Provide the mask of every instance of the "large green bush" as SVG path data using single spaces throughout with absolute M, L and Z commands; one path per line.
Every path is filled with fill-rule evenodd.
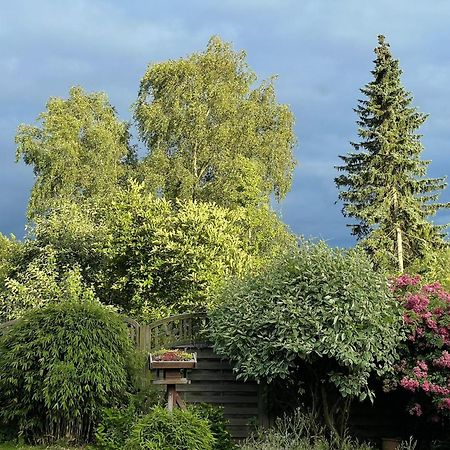
M 85 441 L 90 439 L 102 408 L 111 406 L 125 399 L 132 376 L 130 370 L 135 360 L 131 342 L 121 316 L 96 301 L 91 291 L 76 285 L 72 289 L 78 289 L 78 299 L 71 299 L 64 302 L 49 304 L 26 313 L 15 326 L 8 329 L 0 339 L 0 421 L 15 427 L 30 441 L 52 441 L 62 438 Z
M 304 243 L 298 250 L 258 276 L 249 278 L 243 282 L 236 282 L 223 292 L 220 305 L 211 315 L 211 333 L 217 353 L 231 359 L 241 377 L 270 381 L 277 379 L 305 382 L 315 396 L 314 405 L 321 405 L 323 417 L 333 431 L 342 431 L 348 411 L 350 400 L 355 397 L 362 399 L 373 395 L 369 385 L 369 378 L 372 373 L 383 374 L 395 361 L 402 320 L 398 305 L 392 297 L 385 279 L 374 271 L 368 259 L 361 251 L 332 249 L 322 243 L 314 244 Z M 335 418 L 339 418 L 340 424 L 336 424 Z
M 192 411 L 188 410 L 184 411 L 180 409 L 176 409 L 170 412 L 166 409 L 159 406 L 154 406 L 149 413 L 136 422 L 131 432 L 131 436 L 126 445 L 126 449 L 131 450 L 147 449 L 160 450 L 213 450 L 214 438 L 210 429 L 208 421 L 200 418 Z

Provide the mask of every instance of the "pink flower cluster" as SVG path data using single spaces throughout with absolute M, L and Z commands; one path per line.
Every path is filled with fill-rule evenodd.
M 426 295 L 422 294 L 418 293 L 420 294 L 410 294 L 407 296 L 406 303 L 406 308 L 419 314 L 427 309 L 427 308 L 429 304 L 429 299 Z
M 413 392 L 417 390 L 420 385 L 420 383 L 416 380 L 411 379 L 407 377 L 403 377 L 400 382 L 400 386 L 401 386 L 405 389 Z
M 419 275 L 413 276 L 406 274 L 404 274 L 392 280 L 391 286 L 393 291 L 404 288 L 410 286 L 415 286 L 419 284 L 420 280 L 421 279 Z
M 426 293 L 430 293 L 434 294 L 435 293 L 439 293 L 442 289 L 442 287 L 440 283 L 437 282 L 426 285 L 425 284 L 422 288 L 422 292 Z
M 444 368 L 450 368 L 450 353 L 446 350 L 444 350 L 439 358 L 433 360 L 433 364 L 435 367 Z
M 403 359 L 395 368 L 397 374 L 396 381 L 399 386 L 411 393 L 413 402 L 409 412 L 414 415 L 419 416 L 429 412 L 437 417 L 450 414 L 450 317 L 450 293 L 445 291 L 438 282 L 420 286 L 420 276 L 403 275 L 391 281 L 392 290 L 404 308 L 403 316 L 405 325 L 409 328 L 408 341 L 404 349 Z
M 413 372 L 416 377 L 420 379 L 423 378 L 427 378 L 428 374 L 428 367 L 425 361 L 419 361 L 415 367 L 413 368 Z
M 441 395 L 446 395 L 450 394 L 450 389 L 447 388 L 436 384 L 431 383 L 427 380 L 425 380 L 421 386 L 424 392 L 429 393 L 431 393 Z

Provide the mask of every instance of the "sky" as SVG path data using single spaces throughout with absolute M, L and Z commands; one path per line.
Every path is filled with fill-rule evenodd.
M 349 141 L 356 139 L 356 115 L 353 110 L 361 96 L 359 89 L 370 81 L 377 35 L 384 34 L 403 70 L 402 84 L 413 94 L 415 107 L 430 115 L 422 129 L 425 159 L 431 160 L 428 175 L 436 177 L 450 174 L 450 26 L 450 1 L 380 0 L 374 2 L 355 0 L 153 0 L 104 1 L 96 0 L 20 0 L 0 2 L 0 232 L 22 238 L 24 234 L 26 206 L 34 180 L 32 170 L 23 163 L 15 163 L 14 137 L 19 123 L 33 124 L 50 97 L 67 97 L 70 86 L 81 85 L 88 91 L 105 91 L 123 121 L 132 119 L 130 107 L 136 98 L 140 80 L 149 63 L 179 58 L 204 49 L 211 35 L 219 35 L 223 40 L 232 42 L 235 49 L 247 51 L 248 62 L 261 80 L 275 74 L 278 102 L 289 104 L 295 116 L 298 143 L 296 150 L 297 166 L 291 191 L 276 210 L 295 233 L 325 239 L 330 245 L 349 246 L 354 243 L 341 211 L 334 182 L 339 155 L 350 151 Z M 435 218 L 438 223 L 450 223 L 450 211 L 444 211 Z M 441 195 L 441 200 L 450 202 L 450 187 Z

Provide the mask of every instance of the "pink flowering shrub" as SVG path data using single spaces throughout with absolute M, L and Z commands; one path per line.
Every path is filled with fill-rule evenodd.
M 404 307 L 404 322 L 407 329 L 407 339 L 402 353 L 403 357 L 395 367 L 396 379 L 389 387 L 397 386 L 412 393 L 412 400 L 409 412 L 417 417 L 427 412 L 433 421 L 441 419 L 445 416 L 450 417 L 450 293 L 444 290 L 439 283 L 421 285 L 419 276 L 411 276 L 406 274 L 391 280 L 391 288 L 394 294 Z

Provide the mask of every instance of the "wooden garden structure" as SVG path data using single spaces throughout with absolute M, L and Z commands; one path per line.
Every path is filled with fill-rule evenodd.
M 189 403 L 208 403 L 224 407 L 224 416 L 229 420 L 229 430 L 234 438 L 239 439 L 247 437 L 252 425 L 264 425 L 268 423 L 266 395 L 266 390 L 264 386 L 251 381 L 245 382 L 237 379 L 229 361 L 220 357 L 214 352 L 205 332 L 208 322 L 206 314 L 198 313 L 172 316 L 147 325 L 141 325 L 131 319 L 127 319 L 127 324 L 130 330 L 130 334 L 138 348 L 148 353 L 164 348 L 177 348 L 196 353 L 197 359 L 196 368 L 186 369 L 186 377 L 191 383 L 181 383 L 176 385 L 176 391 L 182 401 Z M 156 382 L 164 387 L 163 374 L 157 371 L 155 367 L 152 371 Z
M 186 406 L 184 402 L 177 391 L 177 385 L 190 384 L 190 380 L 182 376 L 181 371 L 188 369 L 194 369 L 197 364 L 196 353 L 193 353 L 193 359 L 188 361 L 184 360 L 174 361 L 154 360 L 150 353 L 149 368 L 152 370 L 156 370 L 158 375 L 161 370 L 162 372 L 162 377 L 158 377 L 153 383 L 159 385 L 167 385 L 166 391 L 167 405 L 168 410 L 171 411 L 176 407 L 186 410 Z

